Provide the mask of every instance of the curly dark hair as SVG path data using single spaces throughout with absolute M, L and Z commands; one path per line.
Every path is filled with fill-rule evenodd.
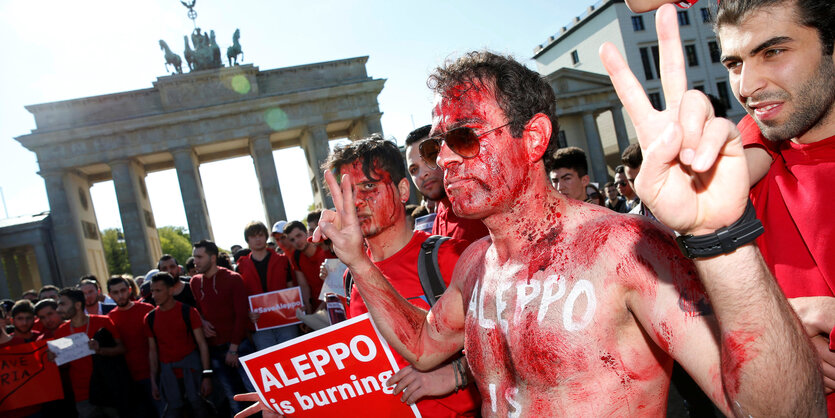
M 791 2 L 784 0 L 735 0 L 719 2 L 714 27 L 716 33 L 724 25 L 739 25 L 748 14 L 758 9 L 785 5 L 791 3 L 795 4 L 797 15 L 797 21 L 800 25 L 816 29 L 823 46 L 822 55 L 832 55 L 835 48 L 835 3 L 831 0 L 795 0 Z
M 393 142 L 386 140 L 379 134 L 375 134 L 368 138 L 362 139 L 337 148 L 333 151 L 322 165 L 322 169 L 336 173 L 343 165 L 350 164 L 358 160 L 361 162 L 364 175 L 369 179 L 376 181 L 380 180 L 373 175 L 374 168 L 380 169 L 388 173 L 396 186 L 406 175 L 406 167 L 404 159 L 397 146 Z
M 552 127 L 552 133 L 546 155 L 552 155 L 558 147 L 557 135 L 560 130 L 556 114 L 556 96 L 550 85 L 537 73 L 529 69 L 511 57 L 499 55 L 488 51 L 472 51 L 454 61 L 449 61 L 436 69 L 426 84 L 436 93 L 444 97 L 450 97 L 450 90 L 466 84 L 475 89 L 486 88 L 493 93 L 499 106 L 509 121 L 511 135 L 515 138 L 520 138 L 526 125 L 535 114 L 542 113 L 549 117 Z

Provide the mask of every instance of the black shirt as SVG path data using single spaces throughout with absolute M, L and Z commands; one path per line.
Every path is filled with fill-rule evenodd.
M 271 254 L 269 251 L 266 255 L 262 260 L 256 260 L 253 256 L 251 259 L 258 274 L 260 278 L 263 292 L 267 292 L 267 282 L 268 266 Z

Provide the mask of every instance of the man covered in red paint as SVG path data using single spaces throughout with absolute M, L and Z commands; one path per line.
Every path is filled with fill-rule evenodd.
M 376 136 L 339 147 L 330 155 L 323 168 L 327 171 L 350 175 L 351 187 L 357 192 L 351 204 L 357 210 L 362 235 L 367 246 L 367 253 L 400 297 L 406 298 L 411 304 L 425 309 L 429 308 L 418 274 L 418 258 L 422 243 L 431 235 L 422 231 L 413 231 L 408 225 L 405 209 L 409 196 L 409 185 L 401 155 L 395 144 Z M 477 415 L 479 401 L 475 386 L 463 384 L 464 378 L 451 362 L 463 362 L 458 356 L 425 373 L 415 371 L 401 356 L 396 357 L 401 369 L 388 384 L 397 383 L 395 394 L 403 392 L 402 399 L 410 404 L 416 404 L 422 415 L 428 417 L 460 417 Z M 438 266 L 442 277 L 448 285 L 457 261 L 469 244 L 466 240 L 452 239 L 442 243 L 438 250 Z M 357 287 L 352 287 L 348 315 L 353 317 L 369 312 L 364 300 L 364 294 L 360 294 Z
M 802 416 L 820 414 L 823 407 L 821 380 L 814 355 L 797 320 L 752 243 L 694 263 L 685 258 L 670 237 L 645 218 L 622 215 L 564 197 L 549 185 L 541 157 L 556 145 L 551 136 L 557 131 L 554 92 L 538 75 L 513 60 L 486 52 L 474 52 L 437 70 L 431 79 L 436 93 L 432 138 L 421 154 L 444 169 L 444 183 L 454 211 L 461 216 L 483 219 L 491 235 L 471 245 L 460 258 L 450 287 L 428 313 L 400 298 L 363 250 L 360 224 L 355 211 L 351 176 L 343 176 L 341 188 L 331 172 L 326 174 L 337 210 L 323 213 L 315 239 L 330 238 L 340 259 L 348 265 L 377 325 L 391 346 L 418 369 L 431 369 L 465 346 L 469 364 L 481 394 L 484 415 L 567 416 L 664 415 L 671 364 L 677 359 L 725 414 Z M 668 210 L 652 207 L 662 221 L 676 207 L 674 228 L 684 234 L 703 235 L 737 222 L 746 206 L 746 185 L 715 194 L 692 187 L 664 194 Z M 673 181 L 692 181 L 691 175 L 710 187 L 710 177 L 690 166 L 680 166 Z M 679 50 L 677 34 L 661 36 L 662 50 Z M 675 22 L 675 13 L 666 9 L 657 18 Z M 744 169 L 734 175 L 746 177 Z

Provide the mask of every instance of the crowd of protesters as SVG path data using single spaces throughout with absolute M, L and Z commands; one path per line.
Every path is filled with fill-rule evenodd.
M 80 277 L 73 287 L 46 286 L 0 304 L 0 348 L 86 333 L 93 354 L 60 367 L 64 399 L 11 412 L 11 416 L 208 417 L 267 410 L 256 399 L 238 358 L 311 332 L 306 325 L 256 330 L 259 313 L 249 310 L 248 296 L 299 286 L 303 314 L 322 310 L 327 260 L 339 259 L 352 273 L 345 287 L 349 317 L 370 312 L 402 368 L 389 382 L 406 403 L 415 403 L 424 416 L 549 415 L 573 410 L 576 415 L 657 415 L 666 411 L 670 376 L 692 415 L 788 411 L 801 415 L 822 414 L 835 386 L 830 334 L 833 327 L 832 266 L 832 222 L 822 217 L 805 191 L 832 165 L 835 70 L 832 31 L 819 26 L 835 18 L 831 3 L 807 0 L 795 2 L 721 2 L 717 30 L 725 29 L 726 65 L 733 76 L 737 64 L 753 66 L 760 51 L 796 41 L 782 32 L 806 40 L 792 48 L 809 51 L 818 60 L 793 62 L 830 95 L 782 79 L 786 87 L 814 97 L 797 105 L 819 118 L 807 124 L 762 122 L 779 104 L 755 105 L 738 127 L 717 124 L 708 98 L 671 82 L 664 91 L 692 112 L 680 124 L 699 128 L 698 156 L 685 144 L 693 129 L 676 142 L 657 120 L 681 119 L 677 109 L 655 112 L 616 52 L 605 46 L 600 53 L 631 116 L 646 116 L 653 126 L 637 126 L 640 142 L 624 149 L 611 181 L 592 185 L 585 153 L 577 147 L 558 149 L 552 141 L 556 126 L 554 91 L 539 76 L 510 58 L 476 51 L 437 70 L 430 79 L 437 95 L 434 126 L 419 127 L 406 137 L 405 160 L 395 143 L 377 135 L 334 149 L 322 168 L 337 209 L 310 213 L 304 221 L 278 221 L 270 228 L 257 220 L 242 226 L 246 246 L 234 245 L 230 256 L 206 239 L 193 244 L 192 257 L 184 261 L 165 254 L 146 276 Z M 427 291 L 416 260 L 430 241 L 445 297 Z M 548 307 L 566 293 L 566 280 L 573 287 L 567 299 L 584 294 L 588 318 L 550 312 Z M 681 209 L 694 202 L 717 209 L 683 225 Z M 734 84 L 738 96 L 754 100 L 767 81 L 764 75 L 760 85 Z M 676 28 L 670 6 L 658 12 L 659 32 Z M 724 273 L 741 269 L 747 288 L 735 287 Z M 423 198 L 419 206 L 408 206 L 410 179 Z M 666 1 L 632 0 L 633 9 L 653 8 Z M 716 234 L 717 248 L 700 248 L 696 235 L 705 240 Z M 679 48 L 677 36 L 667 36 L 661 50 Z M 666 78 L 682 78 L 675 65 L 663 66 Z M 413 304 L 417 309 L 374 310 L 395 304 Z M 779 370 L 771 366 L 778 357 L 791 364 Z M 772 28 L 753 24 L 778 16 Z M 716 176 L 729 171 L 742 175 L 718 180 Z M 754 214 L 763 218 L 764 232 L 758 230 Z M 746 44 L 756 37 L 765 37 L 762 45 Z M 751 230 L 734 238 L 740 224 Z M 609 402 L 622 391 L 624 402 Z

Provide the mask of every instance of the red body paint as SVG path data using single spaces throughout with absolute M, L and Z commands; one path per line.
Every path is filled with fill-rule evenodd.
M 676 246 L 647 222 L 562 197 L 549 184 L 539 156 L 531 152 L 538 147 L 535 136 L 512 137 L 508 126 L 481 137 L 479 155 L 466 160 L 442 145 L 437 162 L 444 170 L 444 182 L 454 211 L 460 216 L 483 219 L 492 236 L 471 246 L 459 260 L 452 288 L 461 293 L 461 301 L 444 298 L 434 307 L 429 323 L 419 324 L 423 317 L 401 307 L 381 302 L 381 308 L 397 317 L 392 326 L 396 336 L 418 357 L 454 348 L 455 343 L 427 338 L 431 334 L 461 335 L 459 303 L 463 302 L 463 330 L 468 362 L 483 398 L 483 415 L 563 416 L 664 415 L 672 359 L 665 353 L 674 345 L 680 322 L 669 321 L 654 330 L 658 313 L 675 307 L 675 301 L 656 307 L 658 276 L 671 283 L 683 272 Z M 433 136 L 459 126 L 468 126 L 481 133 L 508 123 L 489 88 L 467 84 L 439 101 L 434 110 Z M 632 309 L 641 307 L 645 322 L 639 323 Z M 665 286 L 666 295 L 672 293 L 671 286 Z
M 750 360 L 756 354 L 751 352 L 749 347 L 751 343 L 758 335 L 744 332 L 731 332 L 723 335 L 723 340 L 721 358 L 721 367 L 724 378 L 724 384 L 729 398 L 733 399 L 738 395 L 741 384 L 741 368 L 745 362 Z

